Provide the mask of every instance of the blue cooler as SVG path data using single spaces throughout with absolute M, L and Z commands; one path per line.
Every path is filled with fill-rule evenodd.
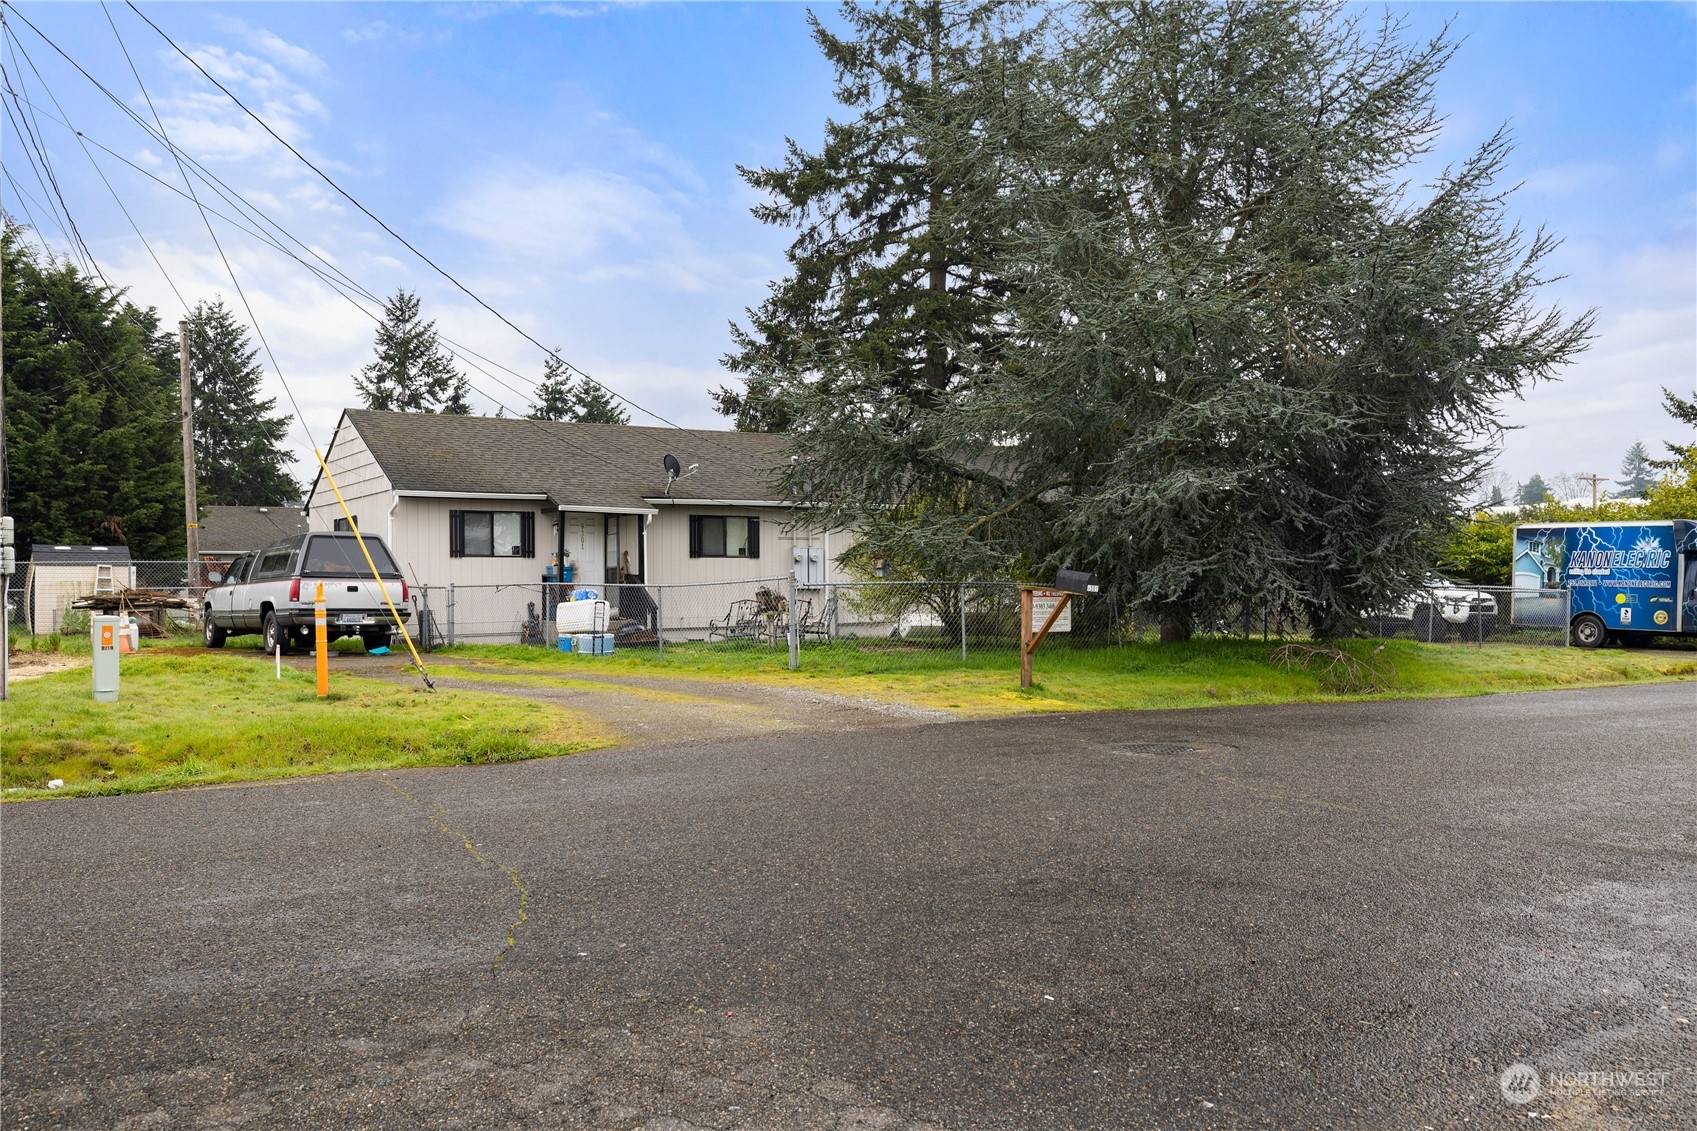
M 611 654 L 614 650 L 614 636 L 609 633 L 599 633 L 595 634 L 578 634 L 573 637 L 573 647 L 575 652 L 583 654 L 596 655 L 604 655 Z

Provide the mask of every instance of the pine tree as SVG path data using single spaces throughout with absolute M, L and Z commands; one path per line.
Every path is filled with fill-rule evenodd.
M 1647 450 L 1642 442 L 1636 442 L 1630 447 L 1623 460 L 1620 471 L 1620 477 L 1615 481 L 1629 496 L 1642 498 L 1649 487 L 1655 481 Z
M 1541 504 L 1553 493 L 1540 474 L 1534 474 L 1520 487 L 1517 498 L 1517 502 L 1524 505 Z
M 528 417 L 535 420 L 564 421 L 575 419 L 575 399 L 573 385 L 569 370 L 557 356 L 550 355 L 544 359 L 544 376 L 536 387 L 537 401 L 532 404 Z
M 574 382 L 569 367 L 554 354 L 544 360 L 544 376 L 537 386 L 538 398 L 527 415 L 530 419 L 625 425 L 630 423 L 628 414 L 610 393 L 587 378 Z
M 127 543 L 136 559 L 181 559 L 185 545 L 177 365 L 164 370 L 160 360 L 173 357 L 169 336 L 160 332 L 157 314 L 125 302 L 123 295 L 30 244 L 26 230 L 7 219 L 0 241 L 0 275 L 3 279 L 7 473 L 6 509 L 17 521 L 16 539 L 26 555 L 31 542 Z
M 606 389 L 585 378 L 578 383 L 576 392 L 577 402 L 577 414 L 575 418 L 578 422 L 623 425 L 631 423 L 628 413 Z
M 992 265 L 996 236 L 986 204 L 995 194 L 994 170 L 958 159 L 965 139 L 981 124 L 958 93 L 981 78 L 984 32 L 1019 14 L 1019 4 L 925 0 L 877 7 L 845 4 L 842 13 L 856 35 L 839 38 L 810 15 L 814 39 L 837 72 L 836 100 L 857 113 L 847 122 L 827 121 L 823 147 L 814 154 L 791 140 L 781 168 L 738 168 L 746 182 L 772 198 L 752 211 L 764 223 L 794 227 L 797 233 L 788 255 L 793 270 L 749 316 L 749 329 L 731 326 L 735 350 L 723 359 L 727 368 L 744 376 L 744 388 L 715 391 L 718 410 L 746 431 L 785 431 L 794 417 L 794 399 L 807 385 L 845 386 L 845 397 L 871 403 L 891 427 L 938 404 L 969 376 L 961 363 L 961 350 L 991 356 L 1001 332 L 993 316 L 1002 287 Z M 996 48 L 997 54 L 1018 52 L 1017 36 Z
M 380 410 L 469 414 L 469 384 L 439 343 L 434 321 L 422 322 L 418 297 L 402 289 L 386 301 L 382 323 L 377 328 L 375 344 L 376 359 L 364 367 L 354 379 L 355 386 L 368 408 Z
M 1697 443 L 1683 443 L 1668 441 L 1663 444 L 1669 454 L 1669 458 L 1648 460 L 1648 466 L 1653 469 L 1666 471 L 1683 469 L 1697 462 Z M 1664 387 L 1664 408 L 1673 419 L 1690 430 L 1697 431 L 1697 397 L 1687 399 Z
M 779 477 L 829 525 L 860 527 L 866 544 L 943 576 L 1046 572 L 1062 565 L 1099 572 L 1112 595 L 1157 617 L 1167 640 L 1246 610 L 1298 616 L 1322 636 L 1340 633 L 1419 583 L 1482 475 L 1499 434 L 1494 404 L 1553 373 L 1585 346 L 1592 322 L 1534 304 L 1553 238 L 1509 225 L 1500 186 L 1510 148 L 1500 134 L 1418 194 L 1403 184 L 1438 132 L 1433 89 L 1452 48 L 1444 41 L 1406 44 L 1394 19 L 1371 32 L 1339 5 L 1225 5 L 1176 0 L 1160 4 L 1068 6 L 1042 27 L 1044 39 L 975 37 L 944 54 L 946 83 L 916 85 L 926 99 L 884 98 L 862 116 L 895 115 L 929 164 L 949 173 L 941 213 L 892 212 L 880 261 L 931 264 L 923 249 L 941 215 L 977 254 L 956 259 L 970 278 L 992 283 L 939 337 L 920 332 L 907 350 L 876 335 L 879 306 L 828 273 L 805 298 L 820 307 L 818 340 L 771 361 L 796 456 Z M 882 24 L 862 21 L 859 51 L 880 61 L 871 74 L 915 72 L 925 38 L 881 38 Z M 885 217 L 872 207 L 901 188 L 857 150 L 841 155 L 881 189 L 843 218 Z M 864 275 L 904 312 L 917 309 L 907 277 Z M 815 223 L 800 207 L 777 216 L 833 239 L 835 213 Z M 947 364 L 930 380 L 939 341 Z
M 284 468 L 296 458 L 283 446 L 293 417 L 275 414 L 276 398 L 260 398 L 263 372 L 247 332 L 220 300 L 198 303 L 189 315 L 191 377 L 193 384 L 196 469 L 199 500 L 202 505 L 264 506 L 299 502 L 301 487 Z

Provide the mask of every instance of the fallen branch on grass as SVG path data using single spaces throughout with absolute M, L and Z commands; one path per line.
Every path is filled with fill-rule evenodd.
M 1298 668 L 1311 672 L 1322 686 L 1339 694 L 1369 694 L 1388 690 L 1395 680 L 1396 669 L 1384 655 L 1384 646 L 1380 645 L 1364 659 L 1338 647 L 1298 643 L 1290 643 L 1273 650 L 1269 655 L 1269 662 L 1281 664 L 1288 670 Z

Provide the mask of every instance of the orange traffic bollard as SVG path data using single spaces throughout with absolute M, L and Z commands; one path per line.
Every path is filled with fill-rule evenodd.
M 329 691 L 327 620 L 327 614 L 323 582 L 316 584 L 314 604 L 317 686 L 318 697 L 328 697 Z

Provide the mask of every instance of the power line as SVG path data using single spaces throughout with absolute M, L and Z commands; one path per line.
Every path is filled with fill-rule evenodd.
M 143 174 L 162 186 L 194 203 L 216 246 L 226 269 L 241 298 L 260 340 L 278 373 L 279 378 L 305 434 L 316 453 L 317 447 L 298 404 L 256 319 L 230 263 L 219 242 L 207 216 L 211 213 L 230 223 L 235 227 L 296 262 L 316 276 L 336 293 L 378 324 L 382 325 L 382 319 L 364 306 L 344 290 L 344 286 L 374 303 L 381 303 L 374 293 L 363 287 L 343 270 L 328 262 L 309 245 L 295 236 L 261 209 L 242 198 L 238 193 L 190 155 L 186 154 L 165 134 L 162 122 L 130 55 L 114 24 L 113 29 L 132 72 L 154 117 L 157 128 L 144 120 L 126 105 L 115 94 L 96 79 L 37 27 L 20 13 L 20 18 L 42 39 L 117 106 L 150 136 L 155 138 L 169 150 L 190 192 L 187 193 L 147 170 L 143 169 L 108 147 L 76 130 L 66 119 L 54 119 L 52 114 L 46 115 L 81 139 L 90 142 L 136 171 Z M 188 172 L 190 168 L 219 196 L 245 214 L 251 213 L 260 223 L 268 225 L 331 270 L 345 282 L 340 282 L 325 271 L 315 267 L 262 231 L 251 230 L 232 218 L 207 207 L 194 192 Z M 486 387 L 473 384 L 469 380 L 466 386 L 505 413 L 511 414 L 506 418 L 542 429 L 544 437 L 581 456 L 592 456 L 592 452 L 556 430 L 546 427 L 548 422 L 531 419 L 526 413 L 519 411 L 508 405 Z M 521 397 L 527 397 L 534 394 L 514 387 L 473 359 L 478 359 L 521 380 L 529 380 L 520 373 L 445 336 L 440 338 L 450 349 L 450 355 L 480 373 L 504 389 Z M 587 374 L 566 362 L 555 351 L 542 347 L 550 355 L 561 361 L 566 368 L 590 383 L 644 412 L 648 411 L 596 381 Z M 653 413 L 648 413 L 675 428 L 679 427 Z M 678 429 L 688 434 L 700 436 L 695 431 L 687 429 Z M 53 104 L 63 112 L 55 98 Z M 528 340 L 536 341 L 527 334 L 523 334 Z M 106 13 L 111 24 L 110 12 Z M 243 106 L 244 112 L 252 113 Z M 314 172 L 320 172 L 314 167 Z
M 684 431 L 691 431 L 604 385 L 580 368 L 573 365 L 492 306 L 397 232 L 274 130 L 267 122 L 252 111 L 228 88 L 206 70 L 130 0 L 125 4 L 168 44 L 274 139 L 376 224 L 463 293 L 518 334 L 585 380 L 641 412 L 671 427 Z M 12 0 L 0 0 L 10 6 Z
M 181 174 L 185 166 L 192 167 L 205 183 L 223 198 L 245 212 L 249 212 L 280 232 L 288 239 L 308 252 L 315 259 L 329 267 L 345 280 L 349 289 L 375 303 L 383 302 L 371 292 L 359 284 L 339 268 L 334 267 L 306 243 L 291 234 L 276 221 L 268 216 L 260 209 L 245 200 L 219 178 L 190 156 L 185 154 L 177 147 L 158 129 L 148 123 L 127 106 L 120 98 L 97 79 L 25 17 L 19 12 L 20 17 L 32 31 L 68 62 L 104 95 L 118 107 L 151 137 L 159 141 L 172 153 Z M 290 251 L 262 233 L 245 228 L 238 222 L 222 214 L 208 209 L 198 200 L 198 196 L 187 193 L 152 173 L 137 166 L 108 147 L 94 142 L 104 151 L 114 156 L 127 165 L 177 194 L 193 201 L 202 213 L 203 222 L 207 212 L 211 211 L 234 226 L 250 235 L 295 261 L 318 277 L 335 292 L 381 325 L 381 319 L 365 308 L 343 291 L 342 286 L 324 272 L 312 266 Z M 521 396 L 529 395 L 503 381 L 481 365 L 469 360 L 470 357 L 476 357 L 522 380 L 526 380 L 523 375 L 456 342 L 452 339 L 442 336 L 442 340 L 459 352 L 455 356 L 507 390 Z M 514 410 L 486 389 L 467 383 L 469 387 L 504 412 L 512 413 L 511 419 L 520 420 L 528 420 L 527 416 Z M 312 447 L 316 451 L 316 443 L 306 425 L 299 408 L 279 367 L 278 371 L 279 379 L 288 394 L 291 406 L 295 408 L 297 419 L 301 420 L 302 429 Z M 564 437 L 550 431 L 546 433 L 556 442 L 578 454 L 586 456 L 591 455 L 589 451 Z M 585 379 L 605 390 L 599 383 L 568 364 L 567 368 L 577 373 Z M 67 121 L 58 121 L 59 125 L 76 132 Z M 255 319 L 255 331 L 264 339 Z M 225 259 L 226 270 L 229 270 L 228 260 Z M 252 316 L 251 307 L 248 307 L 250 320 Z M 528 421 L 534 424 L 544 423 L 539 421 Z M 136 70 L 131 60 L 132 73 Z M 1 4 L 10 0 L 0 0 Z M 267 354 L 271 352 L 267 344 Z M 630 403 L 627 398 L 619 398 Z M 188 179 L 185 172 L 185 184 Z
M 43 171 L 46 176 L 46 182 L 63 213 L 75 246 L 79 248 L 87 266 L 110 288 L 111 282 L 101 271 L 97 262 L 76 224 L 61 189 L 44 140 L 40 133 L 38 122 L 33 122 L 32 116 L 19 106 L 19 117 L 23 126 L 22 136 L 28 139 L 27 157 L 32 149 L 39 158 L 41 167 L 37 174 L 39 182 Z M 18 86 L 24 86 L 23 74 L 19 71 L 16 76 Z M 7 37 L 8 48 L 16 45 L 15 37 Z
M 74 134 L 82 150 L 116 204 L 186 312 L 188 305 L 175 283 L 91 152 L 84 136 L 69 123 L 68 116 L 29 55 L 15 37 L 11 37 L 8 47 L 14 51 L 14 56 L 21 54 L 40 85 L 58 111 L 63 125 Z M 26 96 L 23 100 L 30 108 L 33 116 L 36 107 Z M 21 96 L 16 91 L 9 91 L 15 99 Z M 39 131 L 39 120 L 36 124 Z
M 194 190 L 192 180 L 178 157 L 176 148 L 171 142 L 149 93 L 106 6 L 102 3 L 102 9 L 159 130 L 159 134 L 176 163 L 209 235 L 255 331 L 296 414 L 296 418 L 313 449 L 317 451 L 317 444 L 259 323 L 210 221 Z

